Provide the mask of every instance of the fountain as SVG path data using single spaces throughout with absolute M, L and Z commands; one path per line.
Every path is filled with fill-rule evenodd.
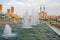
M 36 18 L 36 24 L 40 24 L 40 19 L 39 21 L 38 12 L 35 18 Z
M 39 24 L 39 21 L 37 13 L 38 14 L 36 11 L 32 10 L 32 14 L 34 15 L 31 15 L 31 25 L 35 25 Z
M 7 24 L 5 26 L 4 32 L 2 36 L 4 37 L 2 38 L 8 39 L 16 36 L 16 34 L 14 33 L 12 33 L 12 31 L 11 27 Z
M 36 25 L 36 21 L 34 17 L 32 17 L 31 20 L 31 25 Z
M 29 20 L 29 16 L 27 12 L 26 13 L 24 17 L 24 22 L 22 28 L 28 29 L 33 27 L 31 26 L 30 25 Z

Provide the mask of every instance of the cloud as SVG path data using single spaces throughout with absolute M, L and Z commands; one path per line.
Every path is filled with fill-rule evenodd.
M 38 11 L 40 10 L 40 6 L 41 4 L 45 4 L 46 6 L 46 11 L 49 13 L 47 14 L 51 13 L 49 14 L 54 13 L 56 13 L 54 14 L 60 13 L 59 10 L 60 10 L 59 6 L 60 8 L 60 2 L 56 0 L 9 0 L 8 2 L 6 1 L 2 3 L 3 5 L 3 9 L 6 13 L 6 9 L 11 7 L 12 6 L 16 7 L 15 8 L 15 14 L 16 12 L 19 16 L 19 14 L 24 15 L 26 9 L 30 9 L 29 10 L 31 14 L 32 9 L 34 9 Z M 57 2 L 56 3 L 56 1 L 57 1 Z M 53 10 L 52 11 L 52 9 L 53 9 Z
M 26 9 L 28 9 L 30 6 L 30 4 L 22 2 L 17 1 L 15 0 L 16 1 L 11 1 L 3 3 L 2 2 L 3 6 L 3 12 L 6 12 L 6 9 L 9 9 L 12 5 L 15 9 L 15 13 L 18 15 L 23 15 Z

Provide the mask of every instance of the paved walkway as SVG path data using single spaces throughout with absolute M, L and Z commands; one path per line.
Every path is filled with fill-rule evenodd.
M 47 25 L 53 30 L 60 36 L 60 29 L 56 27 L 52 26 L 48 24 Z

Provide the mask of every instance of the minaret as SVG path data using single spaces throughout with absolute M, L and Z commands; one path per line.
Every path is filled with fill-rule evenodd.
M 10 14 L 10 9 L 7 9 L 7 13 L 6 13 L 8 17 Z
M 2 4 L 0 4 L 0 14 L 2 14 Z
M 7 9 L 7 14 L 10 14 L 10 9 Z
M 43 5 L 43 10 L 45 13 L 45 5 Z
M 40 13 L 42 10 L 42 6 L 40 4 Z
M 40 12 L 43 11 L 45 12 L 45 5 L 40 5 Z
M 14 13 L 14 7 L 11 7 L 11 13 Z

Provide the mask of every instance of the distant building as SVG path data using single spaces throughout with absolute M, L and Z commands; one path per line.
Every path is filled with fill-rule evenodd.
M 11 7 L 11 9 L 7 9 L 7 12 L 6 13 L 8 17 L 9 23 L 10 24 L 18 23 L 22 23 L 22 17 L 20 17 L 14 13 L 14 7 Z
M 20 17 L 14 13 L 14 7 L 11 7 L 11 9 L 7 9 L 7 12 L 5 13 L 2 12 L 2 4 L 0 4 L 0 24 L 8 24 L 6 23 L 10 24 L 17 23 L 22 23 L 22 17 L 20 15 Z
M 57 17 L 57 22 L 60 22 L 60 16 Z
M 39 18 L 41 20 L 48 20 L 57 21 L 57 19 L 58 19 L 56 15 L 47 15 L 47 13 L 45 11 L 45 7 L 44 4 L 42 8 L 40 5 L 40 9 Z
M 2 4 L 0 4 L 0 24 L 6 24 L 8 19 L 7 18 L 6 14 L 4 13 L 2 13 Z
M 55 15 L 49 15 L 47 16 L 48 20 L 51 20 L 56 21 L 57 20 L 57 16 Z
M 0 15 L 2 12 L 2 4 L 0 4 Z
M 41 5 L 40 8 L 39 19 L 42 20 L 47 20 L 47 13 L 45 11 L 45 6 L 43 4 L 43 8 Z

